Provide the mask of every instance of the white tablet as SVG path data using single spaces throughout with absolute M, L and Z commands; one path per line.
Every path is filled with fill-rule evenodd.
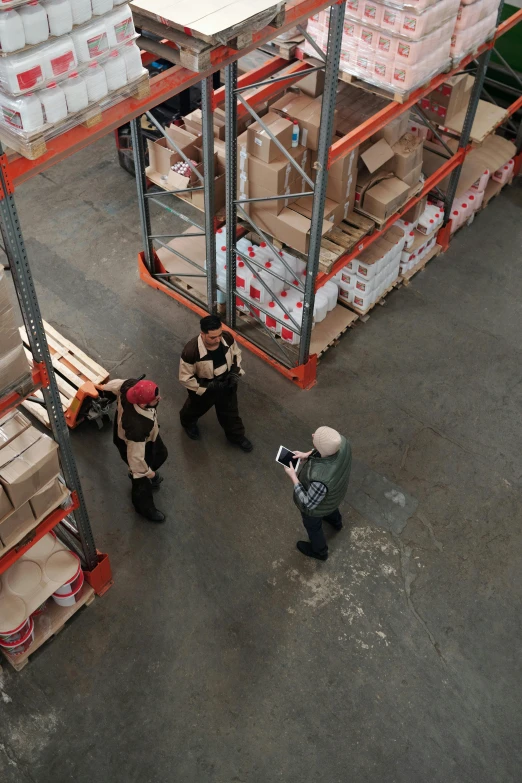
M 278 453 L 276 457 L 276 462 L 283 465 L 287 467 L 293 466 L 297 473 L 300 463 L 300 459 L 294 456 L 294 452 L 282 446 L 280 446 Z

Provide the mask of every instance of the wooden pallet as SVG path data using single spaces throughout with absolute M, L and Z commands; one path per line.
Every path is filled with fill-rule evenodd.
M 297 35 L 292 40 L 282 41 L 276 38 L 276 39 L 259 47 L 259 50 L 267 54 L 274 56 L 278 56 L 286 60 L 290 60 L 294 58 L 297 47 L 305 40 L 303 35 Z
M 63 630 L 65 623 L 83 607 L 91 605 L 95 598 L 94 590 L 85 582 L 78 602 L 69 607 L 59 607 L 51 598 L 47 601 L 45 613 L 34 617 L 34 640 L 30 648 L 20 655 L 13 656 L 2 650 L 6 659 L 16 671 L 22 670 L 27 664 L 31 656 L 47 641 L 56 636 Z
M 98 385 L 108 381 L 109 373 L 80 349 L 64 337 L 48 323 L 44 321 L 44 326 L 57 382 L 61 402 L 65 413 L 75 399 L 79 388 L 88 381 Z M 40 404 L 26 400 L 22 405 L 42 423 L 49 428 L 50 424 L 46 408 Z M 32 356 L 29 349 L 29 343 L 25 327 L 20 327 L 20 332 L 28 358 L 32 361 Z M 38 391 L 33 395 L 38 399 L 43 400 L 42 392 Z
M 355 324 L 359 316 L 342 303 L 338 303 L 334 309 L 328 313 L 324 320 L 314 326 L 312 330 L 310 346 L 310 353 L 315 354 L 320 358 L 330 349 L 337 346 L 341 337 Z
M 398 103 L 405 103 L 413 93 L 428 84 L 431 79 L 429 79 L 422 85 L 417 85 L 415 88 L 405 92 L 395 91 L 391 88 L 386 88 L 372 84 L 355 75 L 343 71 L 339 71 L 339 79 L 344 82 L 383 98 L 394 101 Z
M 113 91 L 101 105 L 93 105 L 73 114 L 68 115 L 63 121 L 53 125 L 49 124 L 23 137 L 10 130 L 6 125 L 0 125 L 0 141 L 27 159 L 36 160 L 47 152 L 47 142 L 74 127 L 81 126 L 88 128 L 94 127 L 101 122 L 103 110 L 120 102 L 128 97 L 144 98 L 150 93 L 149 76 L 145 72 L 142 76 L 118 90 Z
M 362 215 L 352 212 L 339 225 L 335 227 L 324 236 L 321 241 L 321 247 L 319 259 L 319 269 L 325 273 L 329 273 L 336 261 L 342 256 L 350 252 L 367 235 L 373 233 L 375 226 L 375 222 Z
M 373 308 L 378 305 L 384 306 L 386 304 L 385 300 L 389 293 L 400 284 L 401 280 L 399 276 L 383 293 L 370 307 L 363 311 L 352 304 L 345 305 L 348 307 L 360 316 L 364 323 L 368 319 L 369 315 L 368 315 Z
M 399 277 L 400 285 L 408 286 L 410 281 L 418 272 L 423 271 L 428 263 L 442 252 L 442 247 L 437 244 L 436 243 L 432 249 L 410 270 Z
M 504 188 L 505 187 L 512 184 L 513 180 L 513 176 L 503 185 L 491 179 L 489 181 L 486 186 L 484 194 L 484 198 L 479 211 L 481 211 L 487 207 L 493 199 L 497 197 Z

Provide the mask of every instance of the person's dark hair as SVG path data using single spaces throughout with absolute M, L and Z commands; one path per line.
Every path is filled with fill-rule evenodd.
M 201 330 L 204 334 L 208 334 L 211 331 L 219 330 L 222 326 L 222 322 L 220 318 L 216 315 L 209 315 L 204 317 L 200 320 L 200 324 Z

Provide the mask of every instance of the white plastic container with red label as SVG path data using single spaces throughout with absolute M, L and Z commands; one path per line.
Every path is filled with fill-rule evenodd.
M 46 41 L 49 37 L 49 25 L 46 11 L 42 5 L 36 0 L 31 0 L 28 4 L 19 8 L 18 12 L 22 20 L 25 34 L 25 41 L 26 45 L 35 45 Z
M 29 617 L 27 621 L 24 624 L 24 634 L 22 637 L 16 638 L 10 641 L 0 637 L 0 647 L 9 655 L 16 656 L 25 652 L 29 649 L 34 640 L 34 622 L 32 617 Z
M 508 163 L 503 166 L 492 175 L 492 179 L 502 185 L 506 184 L 506 182 L 510 179 L 513 172 L 514 166 L 514 161 L 512 158 Z
M 108 37 L 107 27 L 103 19 L 96 19 L 79 29 L 72 32 L 71 36 L 73 40 L 79 62 L 87 63 L 108 53 L 110 47 Z
M 281 328 L 281 339 L 288 343 L 295 345 L 299 344 L 300 340 L 300 330 L 303 314 L 303 308 L 298 308 L 297 306 L 291 313 L 291 318 L 288 315 L 284 315 L 283 320 L 284 325 Z M 294 324 L 291 319 L 292 318 L 295 323 Z
M 128 5 L 122 5 L 107 15 L 104 19 L 106 25 L 109 43 L 109 47 L 115 47 L 132 39 L 135 34 L 132 13 Z
M 14 97 L 0 92 L 0 123 L 16 131 L 20 131 L 29 132 L 37 130 L 44 125 L 45 122 L 40 101 L 34 94 L 29 93 L 24 96 Z

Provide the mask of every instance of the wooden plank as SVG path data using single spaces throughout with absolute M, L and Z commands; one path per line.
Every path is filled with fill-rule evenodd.
M 78 390 L 70 384 L 58 374 L 55 374 L 59 391 L 62 393 L 65 398 L 69 399 L 69 401 L 75 397 Z M 24 345 L 24 349 L 27 357 L 29 361 L 32 361 L 32 355 L 30 350 Z
M 482 143 L 489 134 L 493 133 L 498 126 L 508 117 L 508 110 L 486 101 L 479 100 L 477 109 L 470 135 L 470 140 L 478 144 Z M 456 114 L 446 126 L 450 130 L 460 134 L 462 131 L 467 109 L 467 107 Z
M 53 356 L 53 366 L 61 372 L 64 366 L 73 372 L 76 370 L 80 386 L 86 381 L 91 381 L 96 384 L 98 375 L 89 368 L 84 365 L 82 361 L 72 354 L 66 347 L 61 345 L 50 333 L 46 333 L 47 341 Z M 55 363 L 55 358 L 58 363 Z
M 358 320 L 358 316 L 354 312 L 339 303 L 320 323 L 314 325 L 311 336 L 310 349 L 310 354 L 315 354 L 319 357 L 324 354 L 326 350 L 334 345 L 344 332 Z
M 344 82 L 383 98 L 400 103 L 406 102 L 412 93 L 422 87 L 424 85 L 418 85 L 412 90 L 406 92 L 394 91 L 390 86 L 390 89 L 371 84 L 365 81 L 356 76 L 339 70 L 339 79 Z
M 36 403 L 26 400 L 21 405 L 32 415 L 46 427 L 50 428 L 50 422 L 48 414 L 46 408 Z
M 63 374 L 77 389 L 89 378 L 81 378 L 78 373 L 74 372 L 62 362 L 60 363 L 59 357 L 55 357 L 56 350 L 52 344 L 53 340 L 49 336 L 48 340 L 49 348 L 51 355 L 53 366 L 56 372 Z M 20 333 L 25 344 L 29 344 L 25 330 L 25 327 L 20 327 Z
M 100 380 L 96 383 L 103 383 L 108 379 L 109 375 L 108 371 L 100 365 L 94 360 L 74 344 L 53 328 L 48 322 L 43 321 L 46 334 L 49 334 L 76 356 L 88 367 L 90 367 Z
M 339 245 L 330 240 L 329 235 L 326 236 L 321 239 L 321 248 L 329 251 L 333 253 L 338 257 L 343 251 L 343 246 L 339 247 Z
M 78 601 L 71 607 L 60 607 L 53 600 L 49 599 L 44 613 L 34 618 L 35 627 L 33 644 L 22 654 L 15 656 L 10 655 L 2 650 L 6 658 L 16 671 L 20 671 L 28 662 L 31 655 L 48 640 L 60 632 L 67 621 L 84 606 L 88 606 L 94 601 L 95 595 L 93 588 L 85 582 Z

